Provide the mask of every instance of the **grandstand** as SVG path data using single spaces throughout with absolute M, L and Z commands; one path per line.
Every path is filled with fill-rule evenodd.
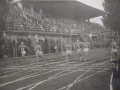
M 0 90 L 78 90 L 82 89 L 83 90 L 108 90 L 111 88 L 111 84 L 113 84 L 112 79 L 112 69 L 113 65 L 110 60 L 111 56 L 110 48 L 108 48 L 111 42 L 111 38 L 106 38 L 111 36 L 110 30 L 98 24 L 90 22 L 89 19 L 95 17 L 99 16 L 103 16 L 107 13 L 105 12 L 86 5 L 80 2 L 71 0 L 71 1 L 66 0 L 58 1 L 41 1 L 12 0 L 7 0 L 13 2 L 6 2 L 9 9 L 5 19 L 6 23 L 6 31 L 4 31 L 0 39 L 0 82 L 1 80 L 0 86 Z M 91 45 L 92 49 L 90 49 L 88 55 L 85 56 L 84 49 L 81 50 L 81 61 L 77 51 L 76 42 L 78 39 L 81 41 L 87 40 Z M 39 58 L 35 57 L 36 41 L 42 48 L 43 58 Z M 69 47 L 72 51 L 72 55 L 67 57 L 66 52 L 66 44 L 70 44 L 71 47 Z M 25 48 L 20 49 L 21 42 L 24 42 L 25 46 L 31 50 L 29 51 Z M 21 54 L 23 49 L 26 51 L 26 56 L 22 57 L 21 58 Z M 88 59 L 84 62 L 85 57 Z M 68 62 L 65 60 L 68 59 Z
M 108 45 L 110 41 L 108 40 L 106 40 L 106 36 L 110 35 L 109 34 L 108 31 L 109 30 L 104 27 L 100 25 L 93 23 L 89 22 L 89 19 L 95 17 L 99 16 L 103 16 L 107 13 L 95 8 L 88 6 L 80 2 L 76 1 L 29 1 L 25 1 L 23 0 L 18 2 L 12 3 L 8 3 L 9 11 L 7 14 L 6 20 L 6 32 L 9 37 L 9 41 L 10 40 L 14 41 L 15 53 L 12 55 L 10 56 L 19 56 L 18 53 L 17 49 L 20 43 L 20 41 L 24 41 L 26 45 L 30 47 L 31 50 L 33 50 L 34 37 L 37 33 L 40 40 L 40 43 L 42 47 L 43 52 L 46 53 L 54 53 L 55 51 L 54 47 L 57 46 L 58 48 L 58 52 L 60 52 L 63 50 L 65 42 L 66 43 L 70 43 L 72 46 L 77 39 L 81 39 L 79 40 L 84 41 L 84 39 L 86 39 L 91 43 L 92 47 L 99 47 Z M 20 7 L 20 3 L 22 3 L 22 7 Z M 89 34 L 92 34 L 92 37 L 89 36 Z M 17 41 L 18 43 L 15 42 Z M 32 44 L 31 42 L 32 40 Z

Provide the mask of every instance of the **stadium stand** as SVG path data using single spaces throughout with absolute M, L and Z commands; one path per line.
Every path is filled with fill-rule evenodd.
M 56 18 L 50 15 L 48 15 L 42 12 L 43 11 L 37 12 L 35 12 L 32 7 L 30 9 L 25 7 L 24 6 L 22 10 L 16 3 L 9 3 L 9 12 L 7 13 L 6 22 L 6 31 L 9 32 L 10 32 L 5 40 L 6 46 L 8 50 L 10 55 L 7 56 L 14 57 L 20 56 L 20 54 L 18 50 L 18 46 L 19 46 L 21 41 L 24 41 L 26 45 L 30 47 L 32 53 L 27 53 L 27 55 L 33 55 L 34 53 L 34 45 L 35 39 L 34 35 L 30 35 L 34 32 L 34 34 L 36 33 L 40 33 L 42 34 L 47 33 L 47 34 L 43 36 L 43 35 L 38 36 L 42 49 L 44 53 L 54 53 L 55 51 L 55 46 L 59 47 L 58 48 L 58 52 L 60 52 L 62 47 L 63 46 L 59 45 L 61 38 L 58 36 L 55 35 L 68 35 L 67 39 L 68 38 L 70 38 L 70 34 L 77 35 L 77 39 L 80 34 L 82 38 L 82 39 L 86 39 L 91 43 L 92 47 L 99 47 L 108 45 L 109 41 L 109 39 L 107 43 L 106 40 L 106 36 L 110 35 L 109 34 L 108 31 L 109 30 L 104 27 L 100 25 L 87 21 L 84 19 L 77 20 L 73 18 L 60 17 Z M 29 36 L 23 35 L 21 35 L 26 32 L 29 33 Z M 90 38 L 89 35 L 90 34 L 98 36 Z M 9 34 L 17 32 L 19 33 L 19 35 L 15 34 L 9 35 Z M 50 36 L 46 36 L 50 34 L 54 34 L 54 37 Z M 76 40 L 71 41 L 74 43 L 75 41 Z M 7 46 L 8 44 L 9 42 L 9 47 Z M 20 34 L 21 32 L 22 34 Z M 4 38 L 4 35 L 3 36 Z M 13 46 L 15 47 L 12 47 Z M 11 52 L 13 53 L 10 53 Z

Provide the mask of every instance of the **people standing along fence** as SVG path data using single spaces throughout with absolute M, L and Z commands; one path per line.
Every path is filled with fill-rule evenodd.
M 3 58 L 4 56 L 5 55 L 9 57 L 9 58 L 16 57 L 20 57 L 22 56 L 21 51 L 19 48 L 19 47 L 21 44 L 22 41 L 24 44 L 25 45 L 30 49 L 30 51 L 27 49 L 25 49 L 26 53 L 25 55 L 27 56 L 30 55 L 35 55 L 35 44 L 37 41 L 39 45 L 41 46 L 43 53 L 47 54 L 48 52 L 49 54 L 49 49 L 50 47 L 50 51 L 51 53 L 60 52 L 60 47 L 59 42 L 60 44 L 59 40 L 60 41 L 58 37 L 56 40 L 56 37 L 49 37 L 49 38 L 45 36 L 45 37 L 37 35 L 39 36 L 36 37 L 31 35 L 27 36 L 8 36 L 8 35 L 5 37 L 3 36 L 0 41 L 1 42 L 0 45 L 1 43 L 0 50 L 0 55 L 1 55 L 0 57 Z M 49 44 L 50 42 L 50 46 Z M 7 51 L 7 55 L 6 53 Z M 37 40 L 36 39 L 37 37 Z M 56 47 L 58 48 L 55 48 Z

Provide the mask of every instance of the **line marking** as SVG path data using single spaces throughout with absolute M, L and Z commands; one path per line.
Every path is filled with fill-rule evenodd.
M 58 76 L 50 79 L 50 78 L 47 79 L 33 84 L 26 86 L 18 89 L 16 90 L 20 90 L 30 87 L 31 87 L 30 89 L 29 90 L 32 88 L 32 90 L 34 88 L 39 85 L 47 81 L 55 79 L 59 77 L 67 75 L 78 71 L 73 71 L 65 74 L 63 74 Z M 30 86 L 32 86 L 35 85 L 34 87 L 33 87 Z
M 30 84 L 32 85 L 36 85 L 27 90 L 31 90 L 41 84 L 45 82 L 56 78 L 70 74 L 75 72 L 77 71 L 73 71 L 65 74 L 54 76 L 53 74 L 54 77 L 53 78 L 49 77 L 49 78 L 40 82 L 34 84 Z M 106 61 L 98 64 L 102 64 L 106 62 L 111 61 L 110 60 Z M 21 88 L 16 90 L 21 90 L 25 88 L 27 87 L 25 87 Z M 30 85 L 27 86 L 28 87 L 30 87 Z M 83 67 L 82 69 L 84 69 Z M 94 60 L 93 59 L 93 61 L 94 61 Z M 55 73 L 55 75 L 56 75 L 56 74 Z
M 112 72 L 110 80 L 110 90 L 113 90 L 112 79 L 113 81 L 113 72 Z
M 6 83 L 2 84 L 0 84 L 0 87 L 2 87 L 9 84 L 19 81 L 33 77 L 41 75 L 52 72 L 55 72 L 53 71 L 48 71 L 50 72 L 46 72 L 44 73 L 31 76 L 30 75 L 23 77 L 20 78 Z M 28 76 L 29 76 L 29 77 L 28 78 Z
M 0 85 L 0 87 L 4 86 L 11 83 L 21 80 L 28 78 L 31 78 L 29 77 L 25 77 L 27 78 L 23 77 L 14 81 L 3 84 Z M 35 76 L 31 76 L 31 77 L 35 77 L 36 75 Z M 94 59 L 93 61 L 95 61 Z M 108 58 L 108 57 L 107 56 L 107 58 Z M 90 60 L 90 62 L 91 62 L 91 61 Z M 88 63 L 88 62 L 87 61 L 87 63 Z M 77 66 L 78 66 L 78 65 L 77 64 Z
M 78 66 L 83 65 L 86 63 L 91 63 L 89 62 L 97 61 L 99 59 L 95 59 L 95 60 L 83 63 L 79 64 L 80 65 L 75 65 L 75 66 L 63 71 L 52 76 L 50 78 L 54 77 L 64 72 L 69 70 Z M 104 57 L 107 58 L 109 57 Z M 100 58 L 103 59 L 105 58 Z
M 69 90 L 77 81 L 78 80 L 84 75 L 90 71 L 90 69 L 88 70 L 81 75 L 76 79 L 75 79 L 73 83 L 72 82 L 66 90 Z
M 97 64 L 100 65 L 110 61 L 110 60 L 100 63 Z M 90 66 L 86 68 L 92 67 L 93 66 Z M 66 86 L 65 85 L 65 87 L 66 87 Z
M 96 54 L 98 57 L 99 53 Z M 24 70 L 29 70 L 25 68 Z M 52 63 L 46 64 L 48 65 Z M 12 68 L 12 69 L 16 69 L 16 68 Z M 54 64 L 53 62 L 52 64 Z M 59 61 L 62 62 L 62 61 Z M 77 58 L 77 59 L 79 59 Z M 43 65 L 43 66 L 45 66 Z M 75 59 L 75 58 L 74 58 Z M 70 59 L 71 60 L 71 59 Z M 65 60 L 66 61 L 66 60 Z M 56 62 L 55 62 L 56 63 Z M 28 66 L 28 65 L 27 65 Z M 13 70 L 12 71 L 13 71 Z
M 15 70 L 12 70 L 7 72 L 11 72 L 11 71 L 17 71 L 17 70 L 21 70 L 21 69 L 18 68 L 12 68 L 12 69 L 15 69 Z M 22 70 L 30 70 L 26 68 L 22 68 Z M 47 63 L 47 64 L 45 64 L 45 65 L 53 64 L 53 63 Z M 55 62 L 55 63 L 63 62 L 63 61 Z M 44 65 L 41 65 L 44 66 Z M 16 70 L 16 69 L 18 69 Z M 10 68 L 9 68 L 10 69 Z M 59 69 L 60 70 L 60 69 Z
M 30 71 L 24 71 L 20 73 L 16 72 L 18 73 L 14 73 L 10 75 L 5 75 L 0 77 L 0 79 L 3 78 L 11 77 L 17 75 L 23 74 L 24 73 L 33 72 L 35 72 L 28 75 L 26 76 L 30 76 L 35 74 L 38 73 L 42 72 L 42 70 L 38 72 Z
M 71 83 L 71 85 L 69 85 L 69 87 L 66 90 L 69 90 L 77 82 L 77 80 L 79 80 L 85 74 L 89 72 L 92 68 L 87 67 L 90 69 L 86 71 L 86 72 L 81 75 L 73 83 Z M 107 62 L 102 63 L 103 64 Z M 101 63 L 100 63 L 101 64 Z M 98 65 L 99 65 L 99 64 Z M 94 66 L 94 65 L 93 65 Z M 92 66 L 91 66 L 92 67 Z
M 22 68 L 24 70 L 28 70 L 30 69 Z M 14 75 L 9 75 L 5 77 L 13 76 Z M 69 63 L 64 63 L 67 64 Z M 59 68 L 58 70 L 60 70 Z M 89 57 L 89 59 L 90 59 L 90 58 Z M 62 65 L 63 65 L 63 64 L 62 63 Z M 12 67 L 12 69 L 13 69 L 13 68 Z M 16 68 L 15 67 L 15 69 L 16 69 Z
M 19 71 L 11 74 L 9 75 L 5 75 L 0 77 L 0 79 L 3 78 L 9 77 L 21 74 L 31 72 L 32 72 L 34 71 L 30 71 L 22 70 L 24 71 Z M 21 72 L 22 72 L 23 73 L 21 73 Z
M 95 74 L 92 74 L 84 78 L 79 80 L 76 82 L 74 83 L 77 83 L 87 79 L 95 75 L 105 71 L 111 69 L 109 68 L 96 72 Z M 70 84 L 68 85 L 67 85 L 57 90 L 61 90 L 66 88 L 70 85 L 72 85 Z
M 50 77 L 47 79 L 40 82 L 35 83 L 24 87 L 22 87 L 16 90 L 21 90 L 29 87 L 34 88 L 30 86 L 36 85 L 33 87 L 35 87 L 40 84 L 46 81 L 48 81 L 59 77 L 62 76 L 72 73 L 77 72 L 75 71 L 72 72 L 68 73 L 61 75 L 60 75 L 56 77 L 50 78 Z M 95 61 L 94 59 L 93 61 L 89 61 L 91 62 Z M 89 63 L 88 61 L 87 63 Z M 84 69 L 84 68 L 83 67 L 83 69 Z M 55 73 L 55 75 L 56 75 L 56 74 Z M 53 74 L 53 76 L 54 76 L 54 75 Z
M 11 72 L 14 72 L 18 70 L 12 70 L 8 69 L 8 71 L 2 72 L 0 74 Z
M 18 66 L 20 67 L 29 66 L 30 65 L 34 65 L 35 63 L 26 65 Z M 100 55 L 100 53 L 95 54 L 98 56 L 99 55 Z M 63 61 L 65 61 L 67 60 L 64 60 L 63 56 L 62 59 L 63 57 Z M 52 64 L 56 63 L 57 62 L 53 62 Z M 37 63 L 40 64 L 42 62 Z M 101 54 L 102 55 L 103 55 L 105 54 Z M 62 62 L 62 61 L 58 61 L 61 62 Z M 51 63 L 47 64 L 48 65 Z M 104 50 L 104 52 L 105 52 L 105 51 Z M 74 54 L 74 56 L 75 56 L 75 55 Z M 76 54 L 76 56 L 77 56 L 77 55 Z M 73 58 L 74 58 L 74 57 L 73 56 Z M 77 59 L 78 59 L 78 58 L 77 57 Z

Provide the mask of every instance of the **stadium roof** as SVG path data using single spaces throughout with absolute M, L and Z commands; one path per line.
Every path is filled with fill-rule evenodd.
M 38 0 L 40 1 L 36 0 L 38 1 L 30 1 L 32 0 L 28 1 L 29 0 L 25 1 L 23 0 L 23 7 L 29 4 L 30 6 L 31 4 L 32 3 L 35 10 L 39 7 L 39 9 L 41 8 L 43 13 L 46 13 L 48 15 L 53 16 L 57 17 L 55 16 L 67 17 L 79 19 L 79 18 L 83 18 L 88 19 L 96 17 L 105 15 L 107 13 L 103 11 L 92 7 L 87 5 L 75 0 L 74 1 L 72 0 L 66 0 L 58 1 L 54 0 L 50 1 L 46 0 L 48 1 L 43 0 L 45 1 Z

